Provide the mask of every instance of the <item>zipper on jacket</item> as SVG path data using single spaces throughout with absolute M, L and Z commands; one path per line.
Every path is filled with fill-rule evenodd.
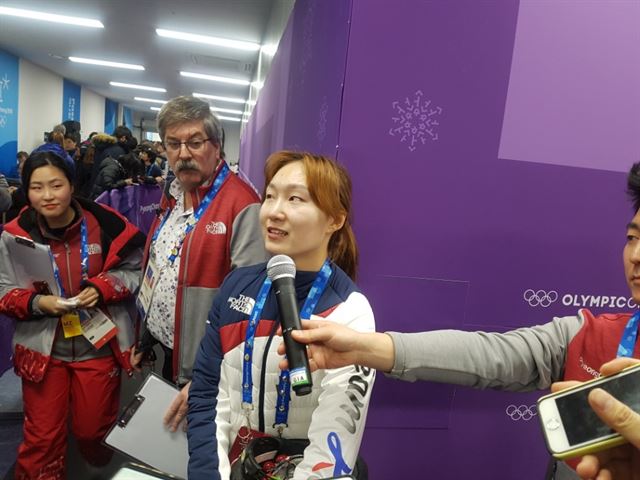
M 262 360 L 260 381 L 259 398 L 259 431 L 265 432 L 265 424 L 264 401 L 265 389 L 266 375 L 267 361 L 271 344 L 278 327 L 279 322 L 275 320 L 265 347 Z
M 186 284 L 187 286 L 190 247 L 193 240 L 193 234 L 195 231 L 195 227 L 188 235 L 188 238 L 186 242 L 186 249 L 183 242 L 182 250 L 179 257 L 175 260 L 180 262 L 178 268 L 180 271 L 180 265 L 184 264 L 184 270 L 182 279 L 183 281 L 183 290 L 182 301 L 180 307 L 180 338 L 178 340 L 179 349 L 177 353 L 178 357 L 178 362 L 176 376 L 178 379 L 180 378 L 183 364 L 182 360 L 183 350 L 183 343 L 182 339 L 185 338 L 184 332 L 182 330 L 182 314 L 184 311 L 184 302 L 186 301 L 186 297 L 184 293 L 187 289 Z M 175 326 L 174 326 L 174 351 L 176 347 Z M 199 201 L 199 197 L 196 188 L 196 195 Z M 185 255 L 183 264 L 183 253 Z M 175 288 L 179 288 L 178 284 Z M 177 290 L 175 295 L 178 295 Z
M 66 259 L 67 269 L 69 288 L 68 292 L 71 293 L 73 290 L 73 286 L 71 274 L 70 255 L 71 251 L 68 242 L 64 242 L 64 245 L 66 253 Z M 72 337 L 72 345 L 71 343 L 72 351 L 72 361 L 75 360 L 75 337 Z

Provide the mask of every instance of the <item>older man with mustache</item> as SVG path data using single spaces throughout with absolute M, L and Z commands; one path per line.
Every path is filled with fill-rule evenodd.
M 146 348 L 155 343 L 160 343 L 165 353 L 163 376 L 183 387 L 165 417 L 165 423 L 175 430 L 186 415 L 188 389 L 195 355 L 204 332 L 209 309 L 223 279 L 233 268 L 262 262 L 267 258 L 258 220 L 259 198 L 252 188 L 230 171 L 224 157 L 222 128 L 206 102 L 193 97 L 181 96 L 168 101 L 158 114 L 158 129 L 166 151 L 169 165 L 176 177 L 165 189 L 158 217 L 152 225 L 147 242 L 143 282 L 138 299 L 138 307 L 145 320 L 146 329 L 141 342 Z M 142 355 L 141 351 L 133 356 L 134 363 L 139 362 Z

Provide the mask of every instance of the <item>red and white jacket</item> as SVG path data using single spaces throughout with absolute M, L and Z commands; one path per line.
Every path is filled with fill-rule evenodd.
M 135 340 L 134 322 L 129 314 L 132 304 L 133 294 L 139 286 L 142 249 L 145 239 L 143 234 L 116 211 L 109 208 L 84 199 L 77 199 L 72 203 L 78 215 L 77 221 L 65 231 L 63 238 L 54 238 L 44 227 L 43 221 L 31 207 L 23 210 L 18 217 L 6 225 L 0 239 L 0 312 L 18 319 L 14 336 L 14 362 L 16 373 L 27 380 L 39 382 L 44 376 L 55 345 L 58 358 L 69 361 L 85 360 L 99 355 L 84 338 L 63 339 L 58 317 L 37 315 L 31 305 L 37 294 L 34 289 L 21 288 L 15 284 L 10 271 L 7 244 L 15 236 L 27 237 L 35 242 L 50 245 L 67 297 L 75 296 L 86 286 L 95 286 L 100 296 L 98 306 L 114 320 L 119 332 L 108 344 L 121 366 L 131 373 L 129 358 L 130 349 Z M 87 281 L 82 280 L 80 224 L 82 217 L 86 218 L 88 234 L 89 268 Z
M 179 275 L 176 296 L 173 366 L 174 378 L 179 385 L 191 380 L 191 372 L 198 347 L 204 334 L 207 317 L 213 301 L 225 276 L 235 267 L 252 265 L 265 261 L 268 257 L 265 250 L 258 217 L 260 205 L 258 196 L 251 186 L 234 174 L 230 173 L 214 199 L 191 232 L 185 238 L 179 257 Z M 146 269 L 151 240 L 165 213 L 176 205 L 176 199 L 169 194 L 169 189 L 165 189 L 160 206 L 161 212 L 151 226 L 147 241 L 144 264 Z M 198 188 L 191 193 L 194 211 L 212 186 L 223 165 L 221 161 L 210 184 Z

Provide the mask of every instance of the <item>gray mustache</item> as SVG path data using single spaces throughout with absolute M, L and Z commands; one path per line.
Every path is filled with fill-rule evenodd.
M 175 172 L 178 173 L 184 171 L 198 171 L 200 170 L 198 165 L 196 161 L 190 160 L 179 160 L 176 165 Z

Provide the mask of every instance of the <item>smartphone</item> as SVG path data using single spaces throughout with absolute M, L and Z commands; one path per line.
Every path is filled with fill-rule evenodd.
M 595 388 L 600 388 L 606 391 L 635 411 L 640 413 L 640 365 L 634 365 L 616 374 L 592 380 L 566 390 L 545 396 L 538 400 L 538 413 L 548 450 L 556 459 L 565 459 L 591 453 L 625 443 L 624 439 L 600 420 L 588 403 L 588 393 Z

